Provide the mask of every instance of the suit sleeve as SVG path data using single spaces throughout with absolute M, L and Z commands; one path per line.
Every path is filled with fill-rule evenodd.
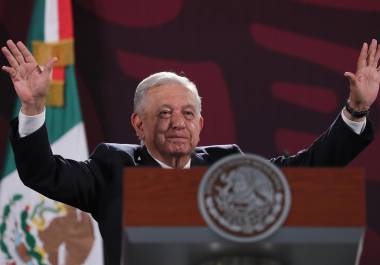
M 45 125 L 33 133 L 21 139 L 18 134 L 18 120 L 16 119 L 11 122 L 11 142 L 15 156 L 16 165 L 20 178 L 25 185 L 38 192 L 54 200 L 60 201 L 95 215 L 96 209 L 96 197 L 100 195 L 104 186 L 104 175 L 108 166 L 107 156 L 108 148 L 105 144 L 99 145 L 87 161 L 80 162 L 64 158 L 57 155 L 53 155 L 48 138 L 47 130 Z
M 372 142 L 374 135 L 372 125 L 370 121 L 367 122 L 366 127 L 363 132 L 359 135 L 352 131 L 352 129 L 346 124 L 344 122 L 340 114 L 330 127 L 319 137 L 314 141 L 312 145 L 292 156 L 282 156 L 270 159 L 274 163 L 278 166 L 308 166 L 312 167 L 315 166 L 322 167 L 345 166 L 357 156 L 368 144 Z

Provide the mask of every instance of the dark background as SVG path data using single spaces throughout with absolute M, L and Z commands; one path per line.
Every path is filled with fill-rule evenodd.
M 75 26 L 77 76 L 90 151 L 100 142 L 137 142 L 129 122 L 132 106 L 133 92 L 138 82 L 147 75 L 157 71 L 170 70 L 185 74 L 196 83 L 203 100 L 203 114 L 206 121 L 200 144 L 238 143 L 244 151 L 270 157 L 287 152 L 292 153 L 310 144 L 333 120 L 339 113 L 348 95 L 348 83 L 343 75 L 343 71 L 354 71 L 359 50 L 363 41 L 370 41 L 372 37 L 380 40 L 379 27 L 380 3 L 376 0 L 296 0 L 292 1 L 276 0 L 239 0 L 235 1 L 215 0 L 79 0 L 73 3 Z M 361 264 L 379 264 L 380 254 L 380 214 L 377 206 L 380 199 L 379 171 L 380 137 L 376 137 L 375 142 L 349 166 L 365 167 L 367 174 L 367 195 L 368 229 L 366 235 L 364 253 Z M 33 4 L 32 0 L 0 1 L 0 42 L 2 46 L 8 38 L 25 41 Z M 3 160 L 10 120 L 14 112 L 15 94 L 7 77 L 3 72 L 0 76 L 0 167 Z M 371 110 L 370 118 L 373 122 L 378 136 L 380 107 L 378 100 Z M 5 59 L 0 57 L 1 65 L 5 64 Z

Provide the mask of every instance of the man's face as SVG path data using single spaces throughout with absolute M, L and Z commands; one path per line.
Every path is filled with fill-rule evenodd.
M 179 84 L 173 83 L 159 86 L 149 89 L 145 95 L 142 103 L 141 114 L 132 114 L 132 123 L 138 135 L 144 142 L 151 154 L 157 158 L 170 159 L 170 158 L 188 156 L 197 145 L 199 141 L 199 137 L 203 124 L 203 119 L 198 111 L 195 97 L 188 89 Z

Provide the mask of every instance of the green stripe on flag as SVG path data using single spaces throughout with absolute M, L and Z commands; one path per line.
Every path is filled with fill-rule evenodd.
M 44 31 L 45 15 L 45 0 L 35 0 L 34 8 L 32 14 L 27 43 L 28 48 L 31 49 L 33 40 L 41 40 L 41 41 L 45 39 Z
M 6 152 L 4 164 L 3 170 L 1 172 L 0 177 L 0 181 L 6 176 L 16 169 L 15 168 L 17 167 L 15 166 L 14 157 L 13 151 L 9 143 L 8 143 L 6 147 Z

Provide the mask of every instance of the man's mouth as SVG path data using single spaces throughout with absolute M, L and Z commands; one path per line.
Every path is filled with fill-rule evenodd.
M 171 136 L 166 136 L 166 139 L 174 141 L 182 141 L 187 140 L 190 138 L 186 136 L 176 135 L 169 135 Z

